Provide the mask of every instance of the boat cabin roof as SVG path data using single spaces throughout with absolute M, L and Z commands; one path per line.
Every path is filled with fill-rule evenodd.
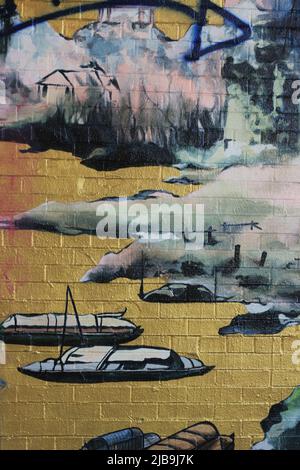
M 175 289 L 181 290 L 179 289 L 185 290 L 189 288 L 204 290 L 208 292 L 212 292 L 207 287 L 201 284 L 185 283 L 181 283 L 177 282 L 179 283 L 169 283 L 163 286 L 159 289 L 158 290 L 170 289 L 177 290 Z
M 120 347 L 118 348 L 106 346 L 94 346 L 92 347 L 74 347 L 65 352 L 61 358 L 61 362 L 64 364 L 93 364 L 95 369 L 98 369 L 105 363 L 109 369 L 115 364 L 124 365 L 134 363 L 139 368 L 143 369 L 146 363 L 168 364 L 170 362 L 175 363 L 181 359 L 174 351 L 168 349 L 147 347 Z
M 63 327 L 65 315 L 57 313 L 51 313 L 47 314 L 29 314 L 25 315 L 21 314 L 15 314 L 8 317 L 1 325 L 2 328 L 17 327 L 37 327 L 52 328 Z M 122 318 L 123 313 L 119 313 L 117 314 L 87 314 L 79 315 L 80 323 L 82 327 L 93 327 L 98 325 L 100 327 L 131 327 L 136 326 L 131 322 Z M 69 327 L 76 327 L 77 323 L 75 315 L 68 314 L 66 326 Z

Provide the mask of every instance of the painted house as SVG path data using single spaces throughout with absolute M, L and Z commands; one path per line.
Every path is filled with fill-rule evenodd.
M 117 81 L 112 77 L 105 74 L 104 70 L 97 66 L 94 68 L 89 68 L 89 66 L 83 66 L 78 70 L 69 70 L 59 69 L 55 70 L 37 82 L 39 96 L 50 104 L 57 104 L 63 101 L 68 97 L 75 100 L 84 102 L 93 91 L 102 96 L 105 95 L 106 100 L 112 101 L 113 97 L 113 93 L 118 89 Z

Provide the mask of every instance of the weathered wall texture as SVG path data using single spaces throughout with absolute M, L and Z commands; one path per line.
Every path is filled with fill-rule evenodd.
M 140 16 L 135 29 L 131 25 L 138 9 L 119 19 L 121 8 L 112 10 L 117 25 L 94 10 L 63 17 L 2 37 L 1 76 L 7 90 L 0 108 L 0 213 L 1 217 L 0 248 L 0 321 L 14 313 L 64 312 L 66 286 L 70 284 L 79 313 L 117 311 L 127 306 L 127 317 L 145 330 L 132 344 L 165 347 L 215 366 L 208 374 L 179 380 L 80 384 L 42 381 L 20 373 L 16 368 L 60 354 L 57 347 L 6 344 L 6 363 L 0 366 L 0 377 L 8 384 L 0 392 L 0 449 L 79 449 L 88 438 L 132 426 L 166 436 L 197 422 L 211 420 L 223 434 L 235 433 L 236 449 L 249 449 L 264 436 L 259 422 L 267 416 L 272 405 L 288 397 L 299 382 L 299 367 L 293 358 L 299 337 L 299 191 L 299 107 L 293 84 L 300 76 L 298 15 L 300 2 L 266 0 L 214 1 L 248 25 L 242 44 L 207 52 L 192 62 L 186 57 L 192 43 L 191 18 L 164 8 L 145 14 L 151 24 L 139 29 Z M 135 239 L 97 239 L 94 221 L 87 217 L 83 203 L 106 197 L 132 196 L 144 190 L 167 191 L 182 197 L 194 197 L 204 205 L 206 234 L 212 226 L 215 242 L 190 252 L 172 243 L 161 248 Z M 138 296 L 143 258 L 146 293 L 169 282 L 196 282 L 226 301 L 167 303 L 142 301 Z M 19 0 L 7 3 L 2 22 L 6 30 L 22 21 L 71 6 L 86 5 L 90 2 L 62 0 L 59 7 L 46 0 Z M 202 47 L 240 35 L 236 24 L 231 25 L 211 10 L 202 33 Z M 233 335 L 219 334 L 219 330 L 245 312 L 262 312 Z M 33 218 L 28 211 L 50 201 L 61 203 L 81 202 L 67 217 L 68 206 L 59 209 L 58 221 L 47 205 Z M 101 87 L 89 74 L 100 73 Z M 52 71 L 64 70 L 63 77 L 52 76 Z M 241 251 L 239 259 L 232 254 L 238 245 Z M 182 2 L 196 8 L 196 1 Z M 118 253 L 112 261 L 107 252 Z M 82 225 L 77 217 L 82 209 Z

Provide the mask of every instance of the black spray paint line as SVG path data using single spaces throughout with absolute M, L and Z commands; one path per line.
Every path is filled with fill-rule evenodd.
M 251 27 L 232 13 L 208 0 L 201 0 L 198 12 L 188 6 L 172 0 L 123 0 L 121 4 L 118 0 L 108 0 L 106 1 L 98 1 L 90 4 L 77 6 L 64 9 L 36 17 L 5 29 L 0 32 L 0 38 L 8 36 L 28 28 L 49 21 L 83 12 L 108 8 L 137 7 L 141 6 L 152 7 L 164 7 L 184 14 L 196 22 L 196 30 L 194 36 L 192 49 L 191 53 L 185 56 L 186 60 L 190 61 L 194 61 L 209 53 L 226 48 L 233 47 L 244 42 L 250 38 L 252 34 Z M 206 22 L 206 14 L 208 10 L 215 12 L 225 20 L 238 28 L 243 33 L 234 38 L 219 42 L 201 49 L 201 41 L 202 29 Z M 58 6 L 61 2 L 52 2 Z

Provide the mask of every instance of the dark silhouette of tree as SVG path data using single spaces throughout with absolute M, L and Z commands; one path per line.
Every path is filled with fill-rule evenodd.
M 4 32 L 8 30 L 9 30 L 12 25 L 12 19 L 17 13 L 17 8 L 15 3 L 14 0 L 6 0 L 3 6 L 0 7 L 0 19 L 1 31 Z M 2 55 L 6 55 L 8 46 L 10 39 L 9 35 L 4 35 L 0 37 L 0 54 Z

